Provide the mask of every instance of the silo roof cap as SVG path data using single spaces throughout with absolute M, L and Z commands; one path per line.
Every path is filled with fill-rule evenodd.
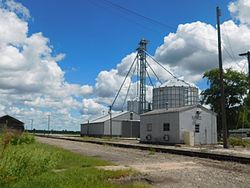
M 162 87 L 193 87 L 197 88 L 197 86 L 195 84 L 191 83 L 188 82 L 183 80 L 183 79 L 174 78 L 172 79 L 167 81 L 161 85 L 159 86 Z

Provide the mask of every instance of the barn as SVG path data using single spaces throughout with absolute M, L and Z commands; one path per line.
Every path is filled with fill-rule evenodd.
M 24 130 L 24 123 L 17 119 L 8 115 L 6 115 L 1 117 L 0 118 L 0 132 L 1 132 L 5 129 L 10 130 L 8 131 L 12 131 L 23 132 Z
M 110 123 L 110 115 L 108 114 L 86 123 L 81 124 L 81 136 L 99 136 L 97 137 L 106 136 L 129 137 L 135 137 L 139 138 L 140 130 L 140 117 L 137 113 L 126 111 L 124 112 L 123 112 L 112 114 L 112 119 Z
M 181 144 L 188 143 L 189 145 L 212 144 L 217 144 L 217 126 L 216 119 L 217 115 L 213 111 L 209 110 L 204 107 L 200 105 L 191 105 L 193 106 L 188 106 L 173 108 L 158 109 L 145 113 L 141 115 L 140 140 L 143 143 L 151 143 L 174 144 Z

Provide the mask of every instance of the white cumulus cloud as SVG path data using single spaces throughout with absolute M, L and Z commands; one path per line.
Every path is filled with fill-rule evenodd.
M 250 1 L 248 0 L 239 0 L 231 2 L 228 6 L 228 8 L 232 16 L 238 20 L 243 24 L 248 24 L 249 26 L 250 22 Z

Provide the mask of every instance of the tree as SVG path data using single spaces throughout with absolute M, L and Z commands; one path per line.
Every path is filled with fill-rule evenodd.
M 227 117 L 227 121 L 228 129 L 233 129 L 237 127 L 240 112 L 243 105 L 244 99 L 247 95 L 248 86 L 247 75 L 244 73 L 235 71 L 231 69 L 227 69 L 224 73 L 224 78 L 225 100 L 225 105 Z M 217 121 L 218 123 L 218 130 L 219 134 L 222 128 L 221 119 L 220 94 L 220 88 L 219 69 L 213 69 L 204 73 L 203 78 L 206 78 L 210 87 L 201 92 L 203 98 L 201 102 L 204 104 L 210 105 L 213 111 L 215 111 L 218 115 Z
M 240 111 L 239 114 L 239 122 L 237 128 L 242 128 L 242 127 L 246 128 L 250 128 L 250 94 L 249 92 L 247 96 L 244 100 L 243 106 L 242 106 Z

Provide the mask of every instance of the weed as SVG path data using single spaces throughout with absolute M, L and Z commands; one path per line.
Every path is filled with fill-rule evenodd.
M 150 147 L 149 150 L 149 155 L 154 155 L 156 151 L 155 148 Z

